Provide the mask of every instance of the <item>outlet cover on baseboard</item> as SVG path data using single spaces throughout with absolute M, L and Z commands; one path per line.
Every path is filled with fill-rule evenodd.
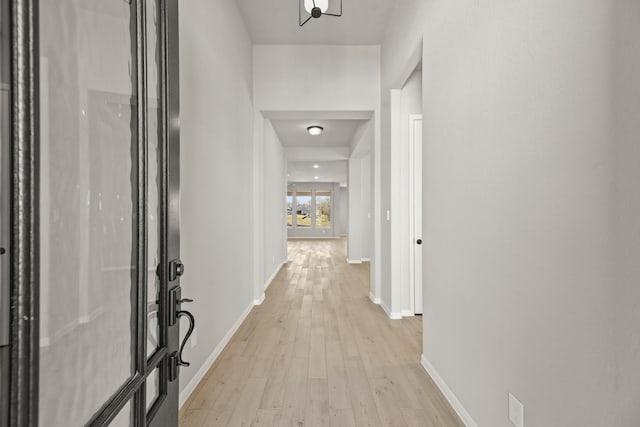
M 509 419 L 513 424 L 514 426 L 519 427 L 524 427 L 524 406 L 513 394 L 509 393 L 508 398 L 509 396 L 508 405 L 509 415 Z

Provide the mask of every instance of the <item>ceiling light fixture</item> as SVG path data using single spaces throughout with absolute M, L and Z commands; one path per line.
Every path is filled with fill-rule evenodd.
M 318 169 L 319 167 L 319 165 L 315 164 L 314 163 L 313 168 Z
M 322 133 L 323 129 L 323 127 L 319 126 L 308 126 L 307 129 L 308 133 L 313 136 L 318 136 Z
M 318 176 L 314 176 L 314 179 L 317 180 L 320 178 Z
M 333 16 L 338 17 L 342 16 L 342 0 L 331 0 L 332 2 L 337 3 L 339 2 L 339 13 L 326 13 L 329 8 L 329 0 L 298 0 L 299 4 L 299 26 L 301 27 L 305 24 L 312 18 L 319 18 L 323 15 Z M 303 21 L 303 7 L 306 12 L 305 17 L 308 13 L 308 17 Z

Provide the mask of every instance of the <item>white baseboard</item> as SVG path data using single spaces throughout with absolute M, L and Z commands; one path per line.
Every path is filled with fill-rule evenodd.
M 369 297 L 374 304 L 380 305 L 380 298 L 376 298 L 373 294 L 374 293 L 370 292 Z
M 337 236 L 289 236 L 286 238 L 294 240 L 295 239 L 338 239 L 341 237 Z
M 362 264 L 362 260 L 352 260 L 348 258 L 346 259 L 348 264 Z
M 402 315 L 399 313 L 395 312 L 391 312 L 389 308 L 387 307 L 385 303 L 381 301 L 380 305 L 388 316 L 389 316 L 390 319 L 394 320 L 398 320 L 402 319 Z
M 286 264 L 286 259 L 284 262 L 283 260 L 268 279 L 264 285 L 264 290 L 266 291 L 280 271 L 282 267 Z
M 209 356 L 205 362 L 190 381 L 179 394 L 179 408 L 181 408 L 188 399 L 203 378 L 229 342 L 235 333 L 254 307 L 251 303 L 245 310 Z
M 263 292 L 259 299 L 255 299 L 253 303 L 253 305 L 257 306 L 262 304 L 265 300 L 265 293 Z
M 478 425 L 472 418 L 452 391 L 441 376 L 437 372 L 432 364 L 427 359 L 424 354 L 421 357 L 421 364 L 426 371 L 431 377 L 450 404 L 463 422 L 468 427 L 478 427 Z
M 414 317 L 415 315 L 415 313 L 410 310 L 401 310 L 401 313 L 402 317 Z

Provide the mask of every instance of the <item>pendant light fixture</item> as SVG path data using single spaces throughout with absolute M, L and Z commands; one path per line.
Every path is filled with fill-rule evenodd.
M 299 26 L 301 27 L 305 24 L 312 18 L 319 18 L 324 15 L 339 17 L 342 16 L 342 0 L 302 0 L 298 0 L 299 6 Z M 329 2 L 335 3 L 339 3 L 339 13 L 336 11 L 328 13 L 329 8 Z M 303 10 L 305 11 L 304 16 L 303 15 Z

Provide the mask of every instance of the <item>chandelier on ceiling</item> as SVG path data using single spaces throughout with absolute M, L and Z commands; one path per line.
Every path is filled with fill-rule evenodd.
M 319 18 L 324 15 L 339 17 L 342 16 L 342 0 L 333 0 L 332 3 L 339 3 L 339 14 L 334 11 L 328 12 L 329 8 L 329 0 L 298 0 L 299 6 L 299 26 L 301 27 L 313 18 Z

